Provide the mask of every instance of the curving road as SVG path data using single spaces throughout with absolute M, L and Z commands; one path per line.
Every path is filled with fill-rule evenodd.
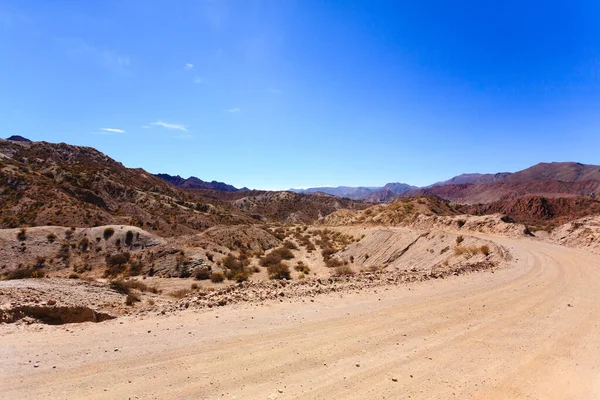
M 511 268 L 375 291 L 317 297 L 313 303 L 309 299 L 258 306 L 235 306 L 202 313 L 188 311 L 175 316 L 110 321 L 100 324 L 69 325 L 37 329 L 0 326 L 0 398 L 5 399 L 224 399 L 547 399 L 600 399 L 600 256 L 535 240 L 492 239 L 510 248 L 515 257 Z

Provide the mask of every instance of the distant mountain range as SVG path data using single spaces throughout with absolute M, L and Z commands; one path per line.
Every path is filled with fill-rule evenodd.
M 485 204 L 501 201 L 511 201 L 527 196 L 538 196 L 549 198 L 600 197 L 600 166 L 569 162 L 551 162 L 538 164 L 514 173 L 504 172 L 489 174 L 470 173 L 461 175 L 420 188 L 403 183 L 389 183 L 380 187 L 319 187 L 303 189 L 289 189 L 297 194 L 309 196 L 311 204 L 330 207 L 338 207 L 343 197 L 356 203 L 371 202 L 392 202 L 401 197 L 434 196 L 451 202 L 469 205 Z M 92 157 L 100 164 L 102 159 L 113 160 L 91 148 L 31 141 L 24 137 L 15 135 L 1 141 L 0 160 L 5 163 L 17 153 L 26 158 L 35 157 L 40 160 L 51 160 L 48 165 L 30 162 L 26 163 L 32 170 L 28 176 L 34 181 L 40 177 L 33 173 L 45 167 L 42 174 L 55 175 L 55 180 L 65 187 L 67 181 L 56 168 L 68 162 L 89 164 Z M 261 202 L 266 199 L 276 199 L 265 195 L 266 191 L 251 191 L 218 181 L 204 181 L 196 177 L 183 178 L 177 175 L 159 174 L 153 176 L 140 169 L 124 171 L 122 164 L 115 164 L 113 173 L 122 175 L 122 187 L 140 187 L 139 176 L 151 176 L 153 180 L 143 184 L 163 188 L 164 193 L 169 193 L 170 188 L 184 189 L 192 196 L 204 196 L 195 202 L 208 199 L 230 202 L 246 196 L 258 196 Z M 99 207 L 108 209 L 114 201 L 114 193 L 121 191 L 109 186 L 101 189 L 101 200 L 90 188 L 94 186 L 87 181 L 82 187 L 65 189 L 68 196 L 95 204 Z M 306 200 L 301 197 L 292 197 L 297 204 Z M 284 195 L 280 200 L 286 202 L 290 200 Z M 100 181 L 109 180 L 102 174 Z M 169 183 L 168 188 L 158 183 Z M 494 206 L 500 209 L 508 205 Z M 110 219 L 120 216 L 111 214 Z
M 319 187 L 303 189 L 289 189 L 294 192 L 306 194 L 323 193 L 335 196 L 353 199 L 364 199 L 372 201 L 385 201 L 390 198 L 401 194 L 409 190 L 417 189 L 417 187 L 402 183 L 389 183 L 382 187 L 349 187 L 345 186 L 333 187 Z
M 513 200 L 528 195 L 537 195 L 551 198 L 562 197 L 587 196 L 600 193 L 600 166 L 569 162 L 554 162 L 550 163 L 540 163 L 524 170 L 513 173 L 491 174 L 482 175 L 476 174 L 468 174 L 469 179 L 462 175 L 460 181 L 457 177 L 445 182 L 463 182 L 447 184 L 442 183 L 433 185 L 429 187 L 411 190 L 401 194 L 401 196 L 412 196 L 433 195 L 449 201 L 466 204 L 487 203 L 504 200 Z
M 188 189 L 193 190 L 198 189 L 211 190 L 215 190 L 227 192 L 234 192 L 240 190 L 248 190 L 248 188 L 243 188 L 239 189 L 231 185 L 222 182 L 214 181 L 209 182 L 205 181 L 193 176 L 186 179 L 179 176 L 180 175 L 173 176 L 166 174 L 156 174 L 156 176 L 173 185 L 184 189 Z
M 526 195 L 537 195 L 549 197 L 563 197 L 588 195 L 594 193 L 600 193 L 600 166 L 569 162 L 554 162 L 550 163 L 540 163 L 526 169 L 514 173 L 504 172 L 492 174 L 466 173 L 421 188 L 402 183 L 390 183 L 382 187 L 322 187 L 303 189 L 290 189 L 299 193 L 312 193 L 321 192 L 336 196 L 375 202 L 385 202 L 392 201 L 397 197 L 406 197 L 432 195 L 451 201 L 466 204 L 487 203 L 502 200 L 516 199 Z

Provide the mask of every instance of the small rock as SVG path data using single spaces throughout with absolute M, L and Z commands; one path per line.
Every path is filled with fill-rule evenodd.
M 394 382 L 398 382 L 398 379 L 396 378 L 392 378 L 390 379 Z
M 56 304 L 56 300 L 48 300 L 47 303 L 47 305 L 51 306 Z
M 114 351 L 117 352 L 120 350 L 118 348 L 114 348 Z

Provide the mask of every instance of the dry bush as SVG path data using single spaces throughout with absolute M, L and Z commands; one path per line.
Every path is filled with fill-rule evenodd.
M 490 254 L 490 250 L 489 246 L 485 245 L 483 245 L 480 247 L 480 251 L 483 255 L 488 256 Z
M 283 243 L 283 247 L 292 250 L 298 250 L 298 248 L 294 242 L 287 240 Z
M 169 296 L 173 297 L 177 299 L 181 299 L 185 297 L 187 295 L 192 292 L 191 289 L 187 289 L 183 288 L 185 289 L 180 289 L 173 292 L 169 293 Z
M 460 237 L 459 235 L 456 239 L 456 244 L 459 245 L 464 241 L 464 237 L 461 235 Z
M 43 269 L 38 269 L 34 267 L 27 267 L 19 266 L 18 268 L 5 274 L 5 279 L 10 280 L 18 279 L 35 278 L 42 278 L 46 275 Z
M 294 254 L 290 251 L 290 249 L 285 247 L 281 247 L 274 250 L 269 254 L 274 254 L 278 256 L 282 259 L 285 260 L 289 260 L 294 258 Z
M 221 260 L 221 263 L 225 268 L 233 270 L 237 270 L 241 268 L 242 266 L 242 262 L 230 254 L 225 257 Z
M 355 273 L 350 266 L 346 265 L 342 265 L 335 268 L 333 274 L 331 275 L 338 276 L 343 276 L 354 275 Z
M 126 298 L 125 303 L 126 305 L 131 306 L 136 302 L 140 302 L 141 300 L 140 296 L 134 293 L 128 293 Z
M 55 234 L 53 233 L 49 233 L 46 237 L 49 243 L 54 243 L 54 242 L 56 239 L 57 238 Z
M 87 237 L 83 237 L 80 241 L 79 243 L 79 247 L 82 252 L 87 252 L 90 244 L 89 240 Z
M 198 268 L 194 271 L 193 275 L 196 280 L 207 280 L 211 278 L 211 271 L 207 268 Z
M 291 278 L 289 266 L 281 261 L 280 263 L 268 266 L 267 268 L 269 279 L 275 279 L 279 280 L 284 279 L 288 280 Z
M 326 247 L 325 249 L 324 247 L 321 253 L 324 261 L 327 262 L 328 262 L 331 257 L 335 252 L 336 254 L 336 250 L 330 247 Z
M 223 282 L 225 278 L 223 274 L 220 272 L 213 272 L 210 277 L 211 282 L 215 283 L 219 283 Z
M 25 228 L 21 228 L 17 234 L 17 239 L 20 241 L 24 241 L 27 239 L 27 235 L 26 230 Z
M 125 294 L 129 294 L 132 289 L 136 289 L 142 292 L 146 292 L 159 293 L 160 291 L 154 286 L 149 286 L 142 282 L 138 280 L 132 279 L 128 280 L 120 279 L 115 279 L 110 282 L 110 288 L 120 293 Z
M 326 261 L 326 266 L 329 268 L 336 268 L 346 264 L 344 262 L 336 258 L 331 258 Z
M 79 279 L 79 274 L 75 273 L 70 273 L 72 274 L 69 274 L 68 278 L 71 279 Z
M 466 221 L 462 219 L 460 219 L 456 221 L 457 223 L 458 228 L 462 228 L 465 225 Z
M 259 260 L 259 264 L 264 267 L 268 267 L 270 265 L 274 265 L 279 263 L 283 260 L 277 254 L 271 253 L 263 257 Z
M 301 261 L 298 261 L 298 263 L 294 268 L 295 270 L 304 274 L 309 274 L 310 272 L 310 268 L 305 264 Z

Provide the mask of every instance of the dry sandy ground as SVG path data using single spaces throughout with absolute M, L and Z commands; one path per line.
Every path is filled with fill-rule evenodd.
M 512 268 L 424 282 L 384 290 L 320 296 L 314 302 L 297 300 L 258 306 L 247 304 L 200 312 L 186 311 L 175 315 L 141 319 L 123 318 L 98 324 L 89 323 L 58 326 L 0 326 L 0 397 L 4 399 L 283 399 L 514 399 L 600 399 L 600 256 L 539 241 L 527 239 L 493 239 L 510 248 L 515 256 Z

